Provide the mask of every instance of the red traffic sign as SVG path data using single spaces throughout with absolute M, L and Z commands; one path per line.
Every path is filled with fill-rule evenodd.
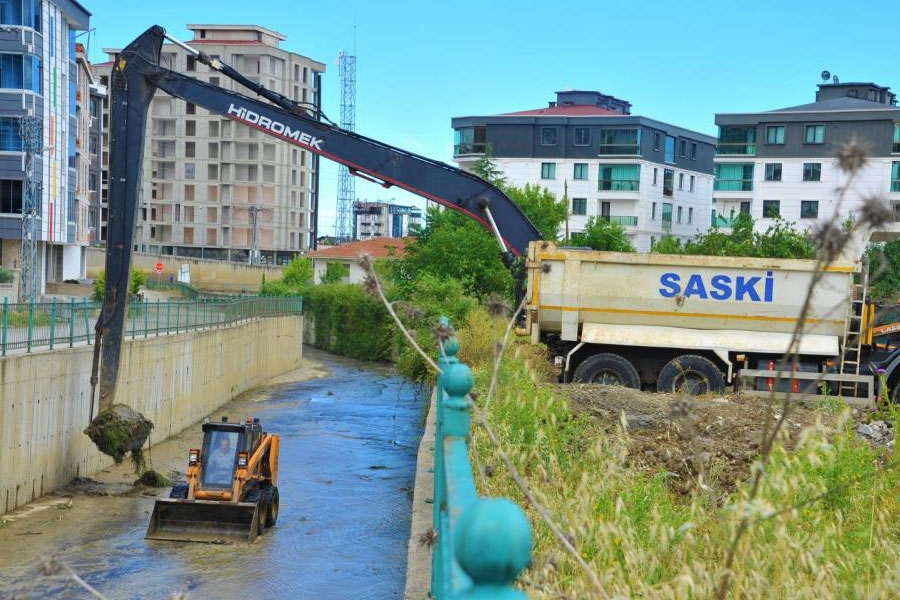
M 156 273 L 159 274 L 163 271 L 163 263 L 156 263 L 155 267 L 156 269 Z

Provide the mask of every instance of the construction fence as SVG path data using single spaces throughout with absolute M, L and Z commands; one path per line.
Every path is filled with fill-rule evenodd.
M 127 305 L 125 323 L 125 338 L 132 339 L 180 333 L 193 330 L 221 327 L 263 317 L 302 315 L 303 297 L 237 297 L 233 298 L 198 298 L 191 300 L 132 301 Z M 0 316 L 0 355 L 5 356 L 8 352 L 23 349 L 27 352 L 42 348 L 72 347 L 77 343 L 85 342 L 91 344 L 95 336 L 94 327 L 99 316 L 102 303 L 72 298 L 66 301 L 11 303 L 4 299 Z

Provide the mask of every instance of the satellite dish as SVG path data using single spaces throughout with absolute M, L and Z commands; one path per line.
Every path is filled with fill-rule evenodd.
M 827 70 L 823 70 L 821 73 L 821 77 L 823 81 L 827 83 L 828 81 L 831 77 L 831 73 Z
M 832 78 L 832 82 L 835 84 L 838 84 L 839 82 L 838 76 L 836 75 L 835 74 Z

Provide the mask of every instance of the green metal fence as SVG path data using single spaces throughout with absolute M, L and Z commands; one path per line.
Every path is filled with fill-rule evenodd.
M 468 395 L 474 382 L 471 370 L 455 358 L 460 344 L 454 336 L 443 342 L 438 364 L 442 372 L 436 384 L 436 419 L 434 468 L 433 527 L 438 536 L 432 554 L 432 573 L 431 598 L 445 600 L 469 598 L 519 600 L 526 598 L 526 594 L 513 586 L 517 576 L 531 561 L 532 537 L 530 525 L 522 509 L 510 500 L 503 498 L 482 498 L 477 495 L 469 455 L 470 415 L 471 401 Z
M 217 299 L 203 298 L 183 301 L 159 300 L 128 303 L 125 324 L 125 339 L 135 339 L 224 326 L 255 318 L 302 314 L 302 297 L 242 297 Z M 5 298 L 0 316 L 0 355 L 4 356 L 10 351 L 24 349 L 28 352 L 38 348 L 70 347 L 79 342 L 93 343 L 94 327 L 100 312 L 101 303 L 74 299 L 36 303 L 10 303 Z

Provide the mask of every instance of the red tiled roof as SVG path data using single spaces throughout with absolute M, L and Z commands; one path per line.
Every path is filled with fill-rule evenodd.
M 348 243 L 307 253 L 306 256 L 312 258 L 332 258 L 355 259 L 361 254 L 365 253 L 376 259 L 388 257 L 392 255 L 399 256 L 403 254 L 407 238 L 395 238 L 379 237 L 366 240 Z
M 623 116 L 621 112 L 615 111 L 592 105 L 568 105 L 564 106 L 558 106 L 539 109 L 521 111 L 501 114 L 497 116 Z

